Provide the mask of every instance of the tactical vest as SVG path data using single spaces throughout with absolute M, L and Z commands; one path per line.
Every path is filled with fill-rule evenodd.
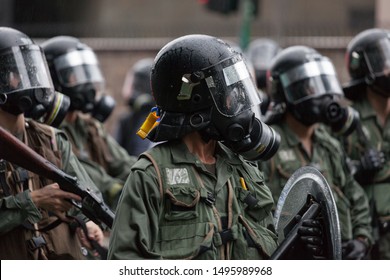
M 156 243 L 155 251 L 166 259 L 267 259 L 275 249 L 277 237 L 267 223 L 272 206 L 272 199 L 268 188 L 262 185 L 263 181 L 248 163 L 232 166 L 232 174 L 243 177 L 249 190 L 245 190 L 233 176 L 228 180 L 226 202 L 228 217 L 222 217 L 215 206 L 215 198 L 205 187 L 200 174 L 200 170 L 194 165 L 185 163 L 173 164 L 165 159 L 171 158 L 170 150 L 157 147 L 142 154 L 141 157 L 146 158 L 153 163 L 158 177 L 161 199 L 159 218 L 159 237 Z
M 83 259 L 84 257 L 81 251 L 81 245 L 75 233 L 67 223 L 60 222 L 58 218 L 49 214 L 46 210 L 40 209 L 42 217 L 39 223 L 34 225 L 26 221 L 21 225 L 14 228 L 0 237 L 0 259 Z M 57 150 L 55 132 L 53 128 L 32 121 L 28 121 L 25 135 L 27 139 L 28 146 L 45 158 L 60 168 L 62 167 L 61 160 L 61 153 Z M 15 195 L 27 189 L 36 190 L 54 182 L 41 177 L 33 173 L 7 163 L 6 166 L 6 176 L 7 186 L 1 186 L 0 191 L 0 196 L 3 197 L 10 195 Z

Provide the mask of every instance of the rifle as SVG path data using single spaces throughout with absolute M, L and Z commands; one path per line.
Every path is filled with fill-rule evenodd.
M 80 196 L 82 200 L 80 204 L 72 200 L 72 204 L 81 210 L 84 215 L 97 224 L 100 224 L 100 221 L 110 228 L 112 227 L 113 221 L 115 216 L 112 210 L 107 206 L 103 200 L 99 197 L 88 187 L 83 187 L 78 179 L 64 172 L 48 160 L 44 158 L 0 126 L 0 158 L 24 168 L 41 176 L 53 180 L 51 181 L 57 182 L 62 190 L 76 194 Z

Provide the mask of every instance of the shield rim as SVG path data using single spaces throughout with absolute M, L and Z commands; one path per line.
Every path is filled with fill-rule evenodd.
M 330 187 L 327 181 L 320 171 L 315 168 L 311 166 L 305 166 L 296 170 L 290 177 L 286 183 L 279 197 L 277 205 L 274 214 L 274 218 L 275 230 L 279 235 L 279 221 L 282 211 L 284 203 L 288 195 L 293 187 L 299 182 L 303 180 L 308 178 L 316 182 L 320 185 L 325 186 L 323 189 L 326 197 L 327 197 L 331 200 L 330 202 L 334 207 L 335 211 L 331 211 L 330 207 L 326 207 L 326 212 L 327 216 L 330 220 L 329 224 L 331 232 L 334 232 L 336 236 L 332 236 L 330 239 L 332 246 L 333 253 L 336 260 L 342 260 L 341 239 L 340 224 L 335 201 Z

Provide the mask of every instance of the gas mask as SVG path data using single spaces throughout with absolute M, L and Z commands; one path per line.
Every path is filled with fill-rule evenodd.
M 220 141 L 233 151 L 240 154 L 247 160 L 267 160 L 275 154 L 279 146 L 280 138 L 275 131 L 255 117 L 252 107 L 258 106 L 261 102 L 256 88 L 245 64 L 240 55 L 235 55 L 203 70 L 183 75 L 181 89 L 177 97 L 178 100 L 188 100 L 193 97 L 193 89 L 203 83 L 207 85 L 208 93 L 201 93 L 212 98 L 213 106 L 202 111 L 190 114 L 173 113 L 161 111 L 153 111 L 155 122 L 144 126 L 142 135 L 153 141 L 160 141 L 178 138 L 194 130 L 199 131 L 204 141 L 212 139 Z
M 347 135 L 355 129 L 359 116 L 356 110 L 346 104 L 346 102 L 343 98 L 343 92 L 339 83 L 332 63 L 327 58 L 322 58 L 321 60 L 311 61 L 293 68 L 280 75 L 280 79 L 286 100 L 286 107 L 293 115 L 298 120 L 305 125 L 309 126 L 319 122 L 329 126 L 336 134 Z
M 92 117 L 93 117 L 102 123 L 104 123 L 106 119 L 110 116 L 116 105 L 116 101 L 111 96 L 107 95 L 103 95 L 94 105 L 91 113 Z
M 32 89 L 28 90 L 24 90 L 17 93 L 15 92 L 11 94 L 1 93 L 0 96 L 0 106 L 3 110 L 15 115 L 26 113 L 31 117 L 38 118 L 44 115 L 46 111 L 53 99 L 53 94 L 48 92 L 44 90 L 36 89 Z
M 96 91 L 92 87 L 85 87 L 85 86 L 80 89 L 75 90 L 70 94 L 68 94 L 71 100 L 70 111 L 81 111 L 84 113 L 90 113 L 94 118 L 103 123 L 110 116 L 116 105 L 115 100 L 110 96 Z
M 355 129 L 360 116 L 357 111 L 351 107 L 344 104 L 343 100 L 338 100 L 337 96 L 331 95 L 324 95 L 318 97 L 307 99 L 294 105 L 289 106 L 290 110 L 296 119 L 297 119 L 302 123 L 308 126 L 318 123 L 322 123 L 330 127 L 335 134 L 347 136 Z
M 72 93 L 67 93 L 70 99 L 71 103 L 70 107 L 70 111 L 81 111 L 84 113 L 88 113 L 92 112 L 93 109 L 95 104 L 95 100 L 97 99 L 96 95 L 96 91 L 93 88 L 89 87 L 84 87 L 80 88 L 80 87 L 76 89 L 73 89 Z
M 244 62 L 240 60 L 240 56 L 236 56 L 222 61 L 218 64 L 208 68 L 203 71 L 205 79 L 215 105 L 211 113 L 211 125 L 205 131 L 213 138 L 222 142 L 233 151 L 238 153 L 248 160 L 266 160 L 272 157 L 276 152 L 279 146 L 280 138 L 272 128 L 263 123 L 255 116 L 254 107 L 258 107 L 261 102 L 257 89 L 252 79 Z
M 59 127 L 64 119 L 67 113 L 70 106 L 70 101 L 69 97 L 58 92 L 54 92 L 54 96 L 51 100 L 51 102 L 47 104 L 44 108 L 43 113 L 37 114 L 33 111 L 27 111 L 24 113 L 26 117 L 31 118 L 39 122 L 55 127 Z

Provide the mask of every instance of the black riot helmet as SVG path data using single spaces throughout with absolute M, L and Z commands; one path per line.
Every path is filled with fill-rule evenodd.
M 305 125 L 309 126 L 315 123 L 323 123 L 330 126 L 334 132 L 345 135 L 351 133 L 356 126 L 358 118 L 358 113 L 352 108 L 346 105 L 343 96 L 343 92 L 332 62 L 327 57 L 323 56 L 313 49 L 305 46 L 293 46 L 285 49 L 276 56 L 273 61 L 269 71 L 269 89 L 271 96 L 275 108 L 284 108 L 289 111 L 298 120 Z
M 40 47 L 36 44 L 25 34 L 12 28 L 4 27 L 0 27 L 0 108 L 3 110 L 15 115 L 26 113 L 38 118 L 46 114 L 54 98 L 54 89 L 53 85 L 44 55 Z
M 252 63 L 255 70 L 256 80 L 257 86 L 261 89 L 266 89 L 266 74 L 271 64 L 272 60 L 281 50 L 281 48 L 277 42 L 271 39 L 267 38 L 259 38 L 254 40 L 249 44 L 246 55 L 247 55 L 248 59 Z
M 155 59 L 151 74 L 151 82 L 153 95 L 157 105 L 159 119 L 158 124 L 148 133 L 147 137 L 154 142 L 180 138 L 192 131 L 199 131 L 205 141 L 212 139 L 221 141 L 234 151 L 251 160 L 260 159 L 267 159 L 275 153 L 278 147 L 279 141 L 278 135 L 269 127 L 256 118 L 251 108 L 260 103 L 259 96 L 241 54 L 237 53 L 225 42 L 217 38 L 206 35 L 188 35 L 173 40 L 160 50 Z
M 122 90 L 122 95 L 125 101 L 126 100 L 132 111 L 138 111 L 145 110 L 149 111 L 153 107 L 155 103 L 153 98 L 152 93 L 150 82 L 151 69 L 154 63 L 154 58 L 144 58 L 139 60 L 138 60 L 128 72 L 125 79 Z
M 98 60 L 94 52 L 90 47 L 83 43 L 79 39 L 69 36 L 56 36 L 42 43 L 42 47 L 44 51 L 52 77 L 55 89 L 69 96 L 71 101 L 70 110 L 79 110 L 85 112 L 91 112 L 94 108 L 95 104 L 99 102 L 104 89 L 105 81 L 101 72 Z
M 367 85 L 376 93 L 389 97 L 390 95 L 390 35 L 388 30 L 376 28 L 372 28 L 361 32 L 354 37 L 348 45 L 346 53 L 346 64 L 351 80 L 344 88 L 347 97 L 354 99 L 354 93 L 359 86 L 363 85 Z

